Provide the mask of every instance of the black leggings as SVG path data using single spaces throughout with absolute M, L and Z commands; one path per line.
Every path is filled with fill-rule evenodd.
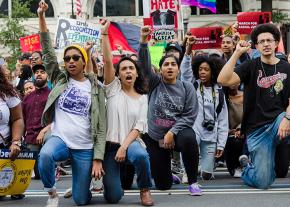
M 151 173 L 155 183 L 156 188 L 160 190 L 167 190 L 171 188 L 173 180 L 172 181 L 171 162 L 171 157 L 172 151 L 167 149 L 161 148 L 159 147 L 159 143 L 151 138 L 147 134 L 142 137 L 147 147 L 147 150 L 149 154 L 151 167 Z M 195 135 L 194 131 L 190 128 L 185 128 L 178 133 L 175 137 L 175 146 L 174 150 L 180 152 L 181 152 L 182 158 L 184 165 L 188 178 L 188 183 L 191 184 L 197 182 L 198 169 L 199 155 L 198 146 Z

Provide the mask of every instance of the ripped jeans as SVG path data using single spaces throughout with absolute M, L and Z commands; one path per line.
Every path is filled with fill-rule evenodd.
M 199 147 L 200 153 L 200 157 L 201 175 L 203 172 L 208 173 L 213 175 L 210 177 L 213 177 L 214 168 L 216 149 L 217 149 L 217 145 L 215 142 L 211 142 L 200 140 L 198 140 Z

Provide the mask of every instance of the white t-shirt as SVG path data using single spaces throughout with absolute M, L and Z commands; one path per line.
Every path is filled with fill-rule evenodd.
M 82 82 L 77 81 L 71 78 L 70 79 L 67 87 L 64 91 L 59 97 L 55 104 L 55 114 L 54 119 L 51 126 L 52 135 L 60 137 L 66 144 L 69 148 L 74 149 L 93 149 L 93 141 L 91 135 L 91 123 L 90 119 L 91 97 L 91 84 L 89 80 Z
M 9 124 L 10 116 L 10 109 L 15 107 L 21 102 L 19 98 L 15 97 L 7 97 L 4 101 L 1 97 L 0 100 L 0 131 L 1 135 L 5 138 L 9 137 L 10 133 L 10 128 Z M 0 144 L 4 142 L 3 141 L 0 137 Z
M 127 95 L 121 88 L 121 84 L 119 79 L 115 78 L 113 82 L 105 86 L 105 89 L 107 101 L 107 135 L 106 140 L 109 141 L 122 144 L 125 139 L 132 129 L 136 129 L 142 133 L 146 133 L 148 131 L 147 120 L 148 101 L 146 95 L 143 95 L 138 98 L 134 98 Z

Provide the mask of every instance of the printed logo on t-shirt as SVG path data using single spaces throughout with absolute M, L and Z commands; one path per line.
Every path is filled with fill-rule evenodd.
M 60 97 L 58 103 L 60 109 L 68 113 L 85 117 L 87 117 L 89 113 L 90 101 L 90 100 L 87 94 L 82 93 L 82 91 L 74 86 L 72 86 L 65 90 L 61 96 Z
M 160 106 L 156 108 L 158 109 L 153 111 L 154 116 L 156 117 L 155 122 L 156 126 L 168 127 L 172 127 L 175 123 L 175 116 L 174 112 L 178 112 L 182 113 L 184 107 L 182 102 L 182 98 L 178 96 L 171 96 L 167 93 L 159 92 L 159 94 L 155 100 L 154 104 L 158 106 Z
M 284 87 L 283 86 L 283 80 L 287 79 L 287 74 L 278 72 L 278 73 L 271 76 L 265 77 L 263 77 L 263 73 L 262 70 L 259 70 L 259 74 L 257 80 L 257 85 L 262 88 L 269 88 L 274 85 L 274 88 L 277 94 L 281 91 L 282 91 Z

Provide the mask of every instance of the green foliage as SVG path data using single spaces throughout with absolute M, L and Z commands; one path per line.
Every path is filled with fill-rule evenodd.
M 281 11 L 276 11 L 278 12 L 272 12 L 272 21 L 275 23 L 284 23 L 286 22 L 288 18 L 288 14 L 280 12 Z
M 27 32 L 22 24 L 26 19 L 32 17 L 36 17 L 36 15 L 30 12 L 30 11 L 29 7 L 32 0 L 23 1 L 19 0 L 13 0 L 12 3 L 12 19 L 7 16 L 2 16 L 1 20 L 3 21 L 3 25 L 1 25 L 0 30 L 0 44 L 4 45 L 5 47 L 9 49 L 8 53 L 12 56 L 8 59 L 8 64 L 10 69 L 14 69 L 14 66 L 17 60 L 17 57 L 21 54 L 20 43 L 19 38 L 27 35 Z

